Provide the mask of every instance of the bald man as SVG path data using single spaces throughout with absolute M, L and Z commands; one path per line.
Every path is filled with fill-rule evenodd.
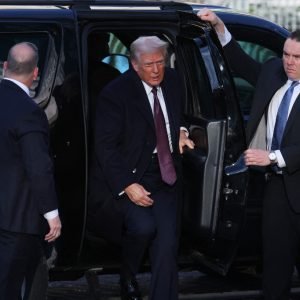
M 57 202 L 53 174 L 53 165 L 49 155 L 48 134 L 48 122 L 44 113 L 29 96 L 29 88 L 38 75 L 38 50 L 34 44 L 25 42 L 15 45 L 10 49 L 7 60 L 4 64 L 4 78 L 0 84 L 0 192 L 0 300 L 20 300 L 23 281 L 25 285 L 25 293 L 23 300 L 28 298 L 32 282 L 33 275 L 42 255 L 42 240 L 53 242 L 61 233 L 61 224 L 57 208 Z

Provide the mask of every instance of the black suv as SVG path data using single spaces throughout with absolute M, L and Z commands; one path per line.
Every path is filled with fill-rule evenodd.
M 232 166 L 246 148 L 244 130 L 251 105 L 253 87 L 231 73 L 216 35 L 210 25 L 199 21 L 194 12 L 202 7 L 173 2 L 123 1 L 27 0 L 26 5 L 20 0 L 2 0 L 0 6 L 0 66 L 5 61 L 9 48 L 15 43 L 26 40 L 35 43 L 40 51 L 39 76 L 31 90 L 33 98 L 46 111 L 51 129 L 51 144 L 55 166 L 56 182 L 63 228 L 62 237 L 54 244 L 57 255 L 52 271 L 79 270 L 99 266 L 112 271 L 118 264 L 119 250 L 87 227 L 88 186 L 95 100 L 96 91 L 91 78 L 93 46 L 89 43 L 90 37 L 96 33 L 105 37 L 106 41 L 99 39 L 99 43 L 108 43 L 109 53 L 102 61 L 111 65 L 121 73 L 130 68 L 128 53 L 130 43 L 141 35 L 157 35 L 170 43 L 168 64 L 183 76 L 185 89 L 185 103 L 184 112 L 196 149 L 183 153 L 184 183 L 184 199 L 182 207 L 182 236 L 180 250 L 181 261 L 204 265 L 224 275 L 235 258 L 256 258 L 260 251 L 260 224 L 263 175 L 256 170 L 237 169 Z M 273 56 L 281 56 L 284 41 L 288 31 L 270 22 L 252 16 L 236 13 L 224 8 L 210 7 L 217 12 L 240 43 L 255 59 L 262 61 Z M 106 75 L 97 77 L 100 86 L 107 82 Z

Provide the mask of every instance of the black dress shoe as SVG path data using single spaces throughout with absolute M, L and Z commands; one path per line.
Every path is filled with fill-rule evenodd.
M 124 300 L 142 300 L 142 298 L 141 294 L 139 290 L 138 284 L 135 278 L 131 279 L 122 279 L 120 280 L 121 292 L 121 299 Z

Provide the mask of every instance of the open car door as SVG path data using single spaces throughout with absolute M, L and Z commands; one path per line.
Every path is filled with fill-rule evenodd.
M 196 261 L 221 274 L 226 274 L 234 258 L 238 245 L 239 239 L 244 222 L 248 170 L 243 164 L 243 158 L 239 159 L 245 148 L 245 141 L 242 118 L 229 71 L 222 55 L 222 49 L 214 31 L 209 24 L 200 21 L 194 13 L 180 12 L 181 30 L 177 40 L 178 46 L 177 63 L 185 77 L 186 89 L 186 99 L 185 112 L 186 120 L 189 125 L 190 136 L 196 145 L 194 150 L 187 149 L 183 155 L 184 192 L 183 207 L 183 238 Z

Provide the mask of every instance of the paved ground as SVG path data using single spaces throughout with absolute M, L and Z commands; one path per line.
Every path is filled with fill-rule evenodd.
M 180 299 L 184 300 L 197 299 L 206 300 L 229 299 L 261 299 L 261 294 L 259 284 L 259 279 L 246 275 L 234 275 L 227 278 L 215 276 L 208 276 L 196 271 L 183 271 L 179 273 L 180 291 Z M 48 300 L 97 300 L 99 299 L 114 300 L 120 299 L 119 294 L 118 275 L 101 275 L 96 278 L 99 284 L 95 292 L 96 296 L 92 296 L 93 291 L 89 289 L 88 283 L 85 276 L 75 281 L 67 281 L 51 282 L 48 291 Z M 149 285 L 150 277 L 149 273 L 139 274 L 138 279 L 142 293 L 146 300 L 147 290 Z

